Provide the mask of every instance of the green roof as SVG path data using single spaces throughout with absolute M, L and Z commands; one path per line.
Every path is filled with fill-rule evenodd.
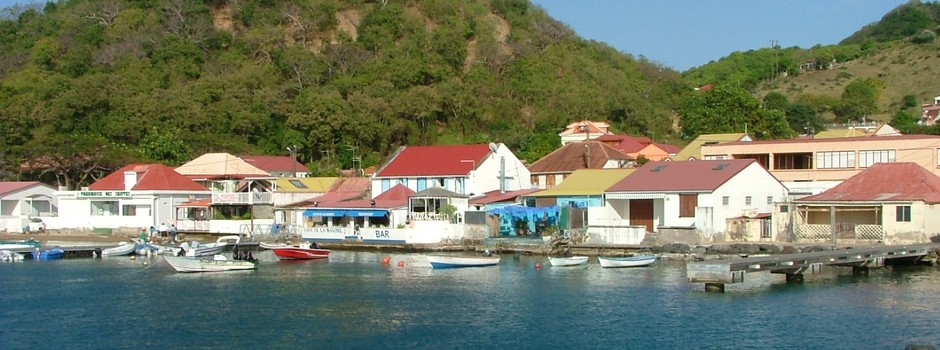
M 280 178 L 276 179 L 277 192 L 318 192 L 323 193 L 327 192 L 338 179 L 337 177 L 300 177 L 296 178 Z
M 725 134 L 704 134 L 697 137 L 682 149 L 681 151 L 671 158 L 678 161 L 685 161 L 691 159 L 689 158 L 701 159 L 701 147 L 707 143 L 713 142 L 724 143 L 737 141 L 746 136 L 746 133 L 729 133 Z
M 634 168 L 627 169 L 620 168 L 616 169 L 580 169 L 575 171 L 554 188 L 533 193 L 526 196 L 527 197 L 573 196 L 598 195 L 603 194 L 606 190 L 633 172 Z

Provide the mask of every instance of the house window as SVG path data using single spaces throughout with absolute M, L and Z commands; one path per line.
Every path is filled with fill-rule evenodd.
M 816 161 L 817 169 L 855 168 L 855 152 L 851 151 L 839 151 L 837 152 L 818 152 L 816 155 Z
M 730 197 L 728 196 L 723 196 L 722 199 L 722 205 L 727 206 L 729 205 L 730 201 Z
M 118 215 L 118 201 L 91 201 L 91 216 L 105 216 Z
M 439 187 L 444 188 L 445 186 L 445 179 L 443 178 L 438 178 L 436 182 L 437 182 L 436 186 Z
M 783 213 L 788 213 L 789 211 L 789 207 L 786 205 L 781 205 L 780 208 L 780 212 Z
M 761 220 L 760 221 L 761 225 L 761 229 L 760 238 L 772 238 L 771 235 L 771 220 L 767 219 L 763 219 Z
M 773 197 L 771 196 L 767 196 L 766 199 L 766 204 L 768 205 L 772 205 L 773 203 Z
M 288 180 L 290 184 L 291 184 L 297 188 L 300 189 L 306 189 L 307 187 L 304 183 L 299 180 L 294 179 L 292 180 Z
M 136 216 L 136 206 L 130 205 L 125 205 L 123 206 L 122 207 L 122 215 L 125 216 Z
M 697 206 L 697 200 L 698 196 L 695 194 L 680 194 L 679 197 L 680 208 L 679 217 L 695 217 L 695 209 Z
M 550 189 L 554 187 L 555 185 L 556 175 L 552 174 L 548 175 L 546 175 L 546 189 Z
M 752 197 L 750 196 L 746 196 L 745 199 L 745 205 L 748 206 L 752 205 Z
M 463 178 L 456 178 L 454 182 L 455 182 L 455 192 L 462 194 L 466 194 L 465 187 L 465 179 Z
M 911 207 L 909 206 L 897 206 L 896 209 L 896 221 L 899 222 L 910 222 L 911 220 Z
M 381 180 L 381 184 L 382 192 L 383 192 L 387 191 L 390 187 L 390 180 L 388 179 L 383 179 Z
M 537 175 L 531 175 L 530 177 L 530 181 L 535 189 L 539 187 L 539 176 Z
M 870 166 L 876 163 L 894 163 L 896 160 L 895 150 L 873 150 L 871 151 L 859 151 L 859 167 L 865 168 Z
M 418 178 L 417 181 L 417 191 L 421 191 L 427 188 L 427 178 Z
M 706 155 L 702 158 L 705 160 L 725 160 L 729 159 L 727 155 Z

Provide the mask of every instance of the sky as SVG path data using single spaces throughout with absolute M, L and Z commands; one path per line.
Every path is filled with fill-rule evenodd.
M 781 47 L 794 47 L 809 48 L 818 44 L 825 45 L 836 44 L 868 24 L 876 23 L 891 10 L 910 0 L 661 0 L 530 0 L 547 11 L 550 16 L 566 24 L 582 38 L 602 42 L 622 52 L 638 57 L 642 56 L 649 60 L 681 72 L 717 60 L 734 52 L 771 47 L 772 41 Z
M 744 51 L 768 47 L 774 42 L 783 47 L 809 48 L 817 44 L 827 45 L 836 44 L 864 26 L 879 21 L 885 13 L 910 0 L 529 0 L 547 11 L 549 15 L 571 27 L 580 37 L 605 43 L 624 53 L 645 57 L 649 60 L 680 71 L 699 66 L 726 56 L 735 51 Z M 0 0 L 0 8 L 23 2 L 42 2 L 34 0 Z

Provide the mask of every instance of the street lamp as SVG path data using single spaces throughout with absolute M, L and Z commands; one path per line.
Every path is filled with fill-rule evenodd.
M 292 145 L 288 147 L 287 146 L 287 151 L 289 151 L 291 156 L 291 173 L 290 177 L 295 177 L 296 175 L 296 155 L 297 149 L 296 145 Z

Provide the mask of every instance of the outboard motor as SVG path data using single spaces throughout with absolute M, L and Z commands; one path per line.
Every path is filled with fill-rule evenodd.
M 94 250 L 94 254 L 95 258 L 102 258 L 102 252 L 101 248 L 95 248 Z

